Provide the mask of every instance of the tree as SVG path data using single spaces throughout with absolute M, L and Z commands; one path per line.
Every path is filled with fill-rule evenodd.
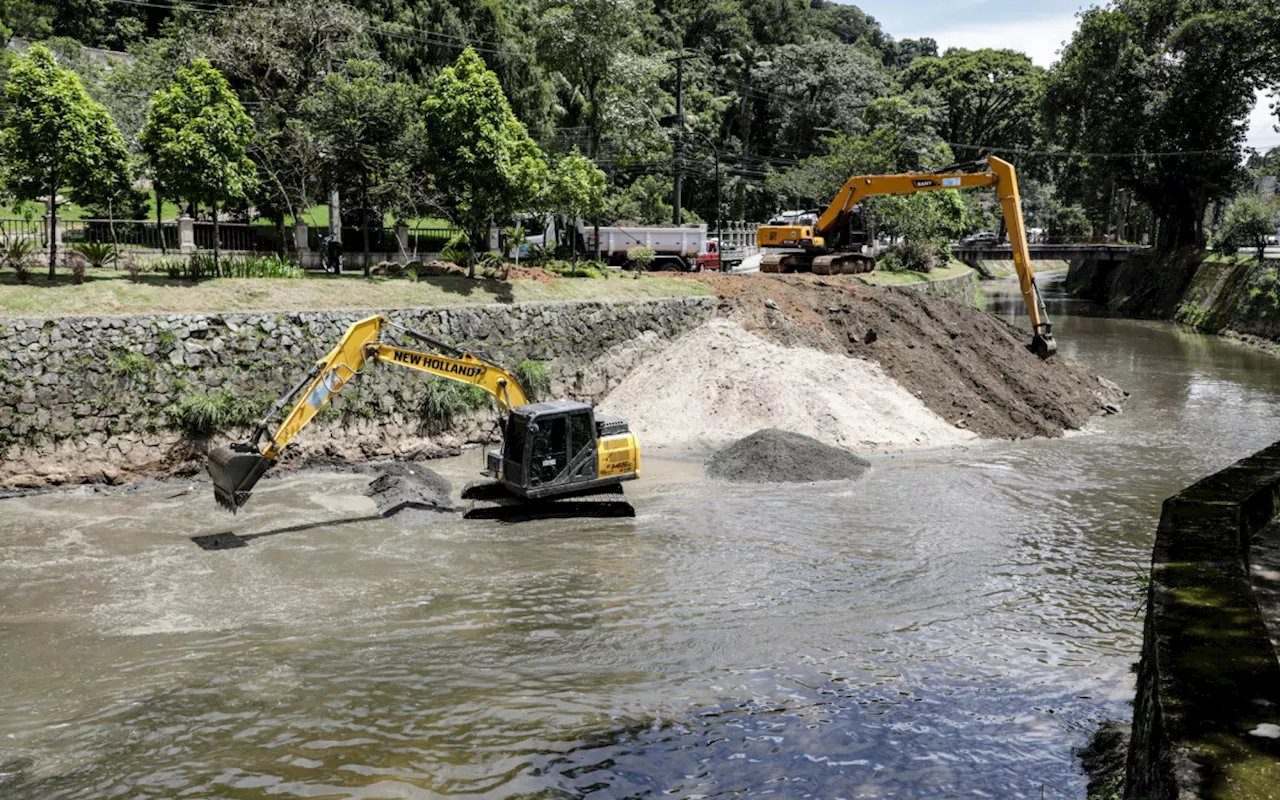
M 605 174 L 590 160 L 575 151 L 557 160 L 550 173 L 547 190 L 547 204 L 550 209 L 567 221 L 567 228 L 570 232 L 574 266 L 577 267 L 577 221 L 597 218 L 604 210 L 604 194 L 607 180 Z
M 780 47 L 775 50 L 770 61 L 758 69 L 758 81 L 769 90 L 768 117 L 759 121 L 771 132 L 761 140 L 776 142 L 783 149 L 800 150 L 813 140 L 815 129 L 860 133 L 862 115 L 868 104 L 888 89 L 888 77 L 881 65 L 860 48 L 831 41 L 820 41 Z
M 140 141 L 156 178 L 175 196 L 189 202 L 194 208 L 208 203 L 213 214 L 215 266 L 221 276 L 218 206 L 234 199 L 243 199 L 255 186 L 255 166 L 245 152 L 253 134 L 253 124 L 223 76 L 205 58 L 198 58 L 178 70 L 176 80 L 153 96 Z
M 1243 247 L 1255 247 L 1258 261 L 1264 258 L 1268 237 L 1276 233 L 1280 208 L 1274 198 L 1263 198 L 1247 194 L 1235 200 L 1227 210 L 1223 227 L 1215 242 L 1215 249 L 1224 254 L 1233 254 Z
M 904 89 L 931 92 L 941 100 L 939 132 L 945 141 L 955 144 L 970 145 L 973 149 L 962 152 L 962 156 L 976 158 L 987 153 L 989 148 L 1026 148 L 1034 145 L 1038 137 L 1045 71 L 1033 65 L 1028 55 L 1010 50 L 981 49 L 972 51 L 953 47 L 940 57 L 928 57 L 915 59 L 898 77 Z
M 410 157 L 410 136 L 417 98 L 416 87 L 388 79 L 382 64 L 364 60 L 347 61 L 343 70 L 326 75 L 323 85 L 305 106 L 327 169 L 336 185 L 358 187 L 361 203 L 365 278 L 371 276 L 369 228 L 372 219 L 382 228 L 382 210 L 395 198 L 399 175 L 398 164 Z
M 486 241 L 488 228 L 495 217 L 505 218 L 536 204 L 544 189 L 548 172 L 545 157 L 512 111 L 494 73 L 488 70 L 474 50 L 467 48 L 452 67 L 445 68 L 436 79 L 431 95 L 424 100 L 423 162 L 470 237 L 472 252 L 469 274 L 474 277 L 474 249 Z
M 872 205 L 880 231 L 903 241 L 895 251 L 905 266 L 927 272 L 939 261 L 949 256 L 948 242 L 968 230 L 972 223 L 968 208 L 958 193 L 954 189 L 913 194 L 903 197 L 893 196 L 873 198 Z
M 69 186 L 74 200 L 89 202 L 112 194 L 129 183 L 128 156 L 124 140 L 105 108 L 90 98 L 75 73 L 58 67 L 50 50 L 38 43 L 14 63 L 5 86 L 5 97 L 8 113 L 0 130 L 0 181 L 19 201 L 47 198 L 51 225 L 56 230 L 59 189 Z M 49 236 L 49 280 L 55 279 L 56 240 L 51 229 Z
M 205 56 L 219 70 L 247 106 L 256 130 L 248 151 L 258 170 L 257 190 L 252 199 L 259 212 L 274 219 L 283 243 L 285 215 L 298 219 L 330 188 L 319 182 L 320 143 L 305 107 L 327 77 L 352 59 L 375 61 L 378 56 L 364 35 L 368 22 L 365 15 L 347 5 L 316 0 L 268 0 L 264 2 L 230 5 L 219 15 L 194 15 L 189 25 L 175 31 L 170 41 L 170 63 Z
M 1109 8 L 1091 8 L 1081 15 L 1079 27 L 1048 79 L 1047 94 L 1048 119 L 1062 145 L 1070 150 L 1120 155 L 1073 164 L 1065 186 L 1093 206 L 1095 218 L 1108 215 L 1113 200 L 1084 196 L 1091 190 L 1113 196 L 1117 188 L 1129 188 L 1151 208 L 1158 220 L 1157 245 L 1162 249 L 1204 246 L 1204 216 L 1209 203 L 1233 197 L 1242 176 L 1240 165 L 1247 120 L 1257 89 L 1276 77 L 1276 4 L 1262 0 L 1182 0 L 1121 0 Z
M 561 73 L 571 85 L 574 94 L 581 97 L 582 116 L 588 129 L 587 152 L 593 157 L 598 153 L 602 130 L 602 114 L 605 98 L 602 89 L 616 61 L 621 45 L 633 32 L 637 11 L 632 0 L 550 0 L 542 7 L 537 35 L 540 56 L 550 67 Z

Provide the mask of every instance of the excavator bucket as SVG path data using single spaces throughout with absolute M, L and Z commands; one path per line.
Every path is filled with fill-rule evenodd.
M 1028 346 L 1031 352 L 1042 360 L 1046 360 L 1053 356 L 1057 351 L 1056 343 L 1051 334 L 1045 334 L 1037 332 L 1033 336 L 1032 343 Z
M 220 505 L 234 513 L 247 502 L 253 488 L 264 473 L 274 464 L 274 460 L 263 456 L 255 445 L 243 443 L 220 446 L 211 452 L 208 459 L 208 470 L 213 480 L 215 499 Z

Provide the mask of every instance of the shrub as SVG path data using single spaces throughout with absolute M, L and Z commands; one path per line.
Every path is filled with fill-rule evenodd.
M 0 266 L 7 266 L 14 269 L 18 282 L 22 284 L 28 283 L 30 279 L 29 266 L 29 260 L 38 247 L 32 239 L 6 236 L 0 239 Z
M 1227 210 L 1223 227 L 1214 241 L 1214 249 L 1221 254 L 1232 254 L 1245 247 L 1256 249 L 1258 259 L 1263 259 L 1267 237 L 1275 233 L 1278 209 L 1275 201 L 1246 196 L 1235 200 Z
M 647 270 L 653 262 L 656 254 L 651 248 L 642 245 L 631 248 L 627 250 L 627 262 L 634 268 L 638 270 Z
M 122 265 L 128 275 L 129 280 L 134 283 L 138 283 L 140 275 L 141 268 L 137 261 L 127 254 L 121 254 L 116 265 Z
M 226 426 L 230 418 L 230 397 L 225 393 L 211 395 L 201 392 L 185 392 L 175 402 L 166 407 L 166 412 L 172 425 L 190 436 L 207 436 Z
M 460 265 L 464 265 L 468 262 L 470 254 L 469 243 L 469 238 L 465 232 L 459 232 L 450 238 L 441 250 L 441 259 Z
M 136 381 L 150 375 L 153 368 L 152 362 L 145 356 L 136 352 L 122 352 L 112 358 L 109 364 L 109 369 L 114 376 Z
M 105 242 L 83 242 L 72 246 L 72 249 L 84 257 L 92 268 L 101 268 L 118 262 L 120 254 L 112 243 Z
M 189 436 L 203 437 L 233 425 L 251 424 L 258 420 L 262 412 L 263 402 L 238 396 L 224 391 L 213 394 L 195 391 L 188 391 L 179 396 L 178 400 L 165 408 L 170 426 L 180 429 Z
M 584 264 L 576 267 L 571 264 L 565 264 L 555 263 L 543 268 L 548 271 L 563 277 L 574 278 L 599 278 L 603 276 L 603 272 Z
M 240 278 L 303 278 L 303 270 L 294 262 L 274 254 L 259 256 L 240 256 L 222 259 L 223 277 Z
M 72 251 L 67 253 L 64 259 L 66 265 L 70 270 L 72 274 L 73 283 L 78 284 L 83 284 L 85 279 L 85 275 L 89 262 L 84 256 L 77 252 Z
M 535 360 L 522 360 L 517 364 L 514 374 L 530 401 L 535 402 L 548 397 L 550 389 L 550 375 L 546 362 Z
M 424 422 L 429 428 L 436 429 L 447 427 L 459 416 L 467 411 L 483 407 L 486 403 L 489 396 L 484 390 L 472 385 L 460 383 L 441 378 L 428 378 L 424 385 L 424 394 L 419 410 Z

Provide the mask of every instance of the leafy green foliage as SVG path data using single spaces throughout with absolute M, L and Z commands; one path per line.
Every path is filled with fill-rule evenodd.
M 38 248 L 34 240 L 17 236 L 0 237 L 0 267 L 8 267 L 14 270 L 19 283 L 26 284 L 30 281 L 29 270 L 29 261 Z
M 101 268 L 116 263 L 120 255 L 113 244 L 108 242 L 82 242 L 72 246 L 72 249 L 82 255 L 92 268 Z
M 638 270 L 646 270 L 653 262 L 656 255 L 655 250 L 646 246 L 640 245 L 628 249 L 626 254 L 628 263 Z
M 446 428 L 458 417 L 469 411 L 484 407 L 490 395 L 478 387 L 441 378 L 429 377 L 425 381 L 422 401 L 419 407 L 419 412 L 428 428 L 436 430 Z
M 441 258 L 446 261 L 461 265 L 466 263 L 470 255 L 469 241 L 470 237 L 464 232 L 459 232 L 451 237 L 441 249 Z
M 1215 239 L 1214 249 L 1220 253 L 1231 254 L 1242 248 L 1256 248 L 1258 260 L 1263 258 L 1268 236 L 1276 235 L 1277 221 L 1280 216 L 1280 205 L 1272 198 L 1263 199 L 1249 194 L 1235 200 L 1227 210 L 1222 230 Z
M 332 183 L 356 188 L 361 201 L 361 227 L 382 226 L 382 208 L 395 204 L 405 183 L 400 177 L 410 155 L 412 143 L 420 137 L 420 130 L 413 122 L 418 101 L 416 87 L 390 79 L 382 65 L 373 61 L 352 59 L 340 69 L 327 75 L 319 89 L 304 105 L 310 119 L 325 169 Z M 364 252 L 370 248 L 367 237 L 361 236 Z M 365 259 L 365 275 L 370 275 L 370 264 Z
M 172 195 L 197 204 L 215 205 L 246 197 L 256 184 L 255 166 L 245 152 L 253 132 L 253 124 L 225 78 L 205 58 L 196 58 L 187 66 L 180 68 L 174 81 L 153 96 L 140 141 L 156 178 Z
M 0 184 L 21 202 L 55 196 L 64 187 L 70 186 L 73 199 L 85 202 L 115 191 L 129 181 L 128 156 L 123 138 L 105 107 L 90 98 L 74 72 L 58 67 L 49 49 L 37 43 L 13 64 L 3 93 L 7 112 L 0 130 Z M 49 276 L 52 281 L 55 273 L 55 254 L 50 247 Z M 56 221 L 56 201 L 53 207 Z
M 1037 142 L 1043 89 L 1043 69 L 1034 66 L 1026 54 L 1009 50 L 952 48 L 940 57 L 917 58 L 898 78 L 904 89 L 935 93 L 942 100 L 939 132 L 945 141 L 982 147 L 1033 147 Z M 961 153 L 965 157 L 977 157 L 983 151 L 976 149 Z
M 234 278 L 281 278 L 298 279 L 304 277 L 304 271 L 297 263 L 273 254 L 257 256 L 240 256 L 222 259 L 223 277 Z
M 1068 149 L 1095 152 L 1195 152 L 1195 157 L 1098 159 L 1071 164 L 1062 181 L 1069 191 L 1081 197 L 1094 220 L 1109 216 L 1113 186 L 1130 189 L 1159 217 L 1159 244 L 1164 250 L 1204 243 L 1203 221 L 1208 203 L 1232 197 L 1241 174 L 1240 161 L 1247 117 L 1253 105 L 1255 88 L 1280 72 L 1280 58 L 1265 20 L 1277 21 L 1275 3 L 1252 2 L 1244 14 L 1239 4 L 1208 0 L 1169 3 L 1162 0 L 1126 0 L 1113 6 L 1084 11 L 1078 28 L 1049 77 L 1047 90 L 1048 118 L 1056 138 Z
M 114 354 L 111 358 L 108 365 L 112 376 L 136 382 L 144 380 L 151 375 L 154 367 L 151 361 L 141 353 L 129 351 L 122 351 Z
M 495 74 L 487 69 L 479 55 L 468 47 L 453 66 L 444 69 L 437 78 L 431 94 L 422 105 L 425 117 L 423 132 L 424 145 L 423 166 L 435 177 L 437 187 L 445 194 L 463 226 L 472 236 L 472 246 L 484 241 L 491 219 L 510 217 L 542 193 L 548 175 L 545 157 L 512 111 Z
M 549 398 L 551 378 L 546 362 L 526 359 L 519 362 L 516 367 L 514 375 L 531 402 L 536 402 Z
M 905 268 L 926 272 L 950 258 L 949 240 L 958 236 L 971 226 L 968 209 L 956 190 L 943 190 L 898 197 L 893 196 L 877 198 L 874 206 L 877 219 L 883 232 L 903 240 L 894 250 Z
M 230 391 L 220 391 L 212 394 L 199 391 L 185 391 L 172 403 L 164 407 L 170 426 L 180 430 L 190 437 L 204 437 L 233 426 L 253 424 L 263 412 L 262 402 L 240 396 Z

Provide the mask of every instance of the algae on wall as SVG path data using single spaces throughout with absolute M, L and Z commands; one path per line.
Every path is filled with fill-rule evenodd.
M 1280 339 L 1280 262 L 1256 259 L 1252 257 L 1207 258 L 1199 264 L 1173 316 L 1176 321 L 1213 333 L 1231 332 L 1256 336 L 1274 340 Z

